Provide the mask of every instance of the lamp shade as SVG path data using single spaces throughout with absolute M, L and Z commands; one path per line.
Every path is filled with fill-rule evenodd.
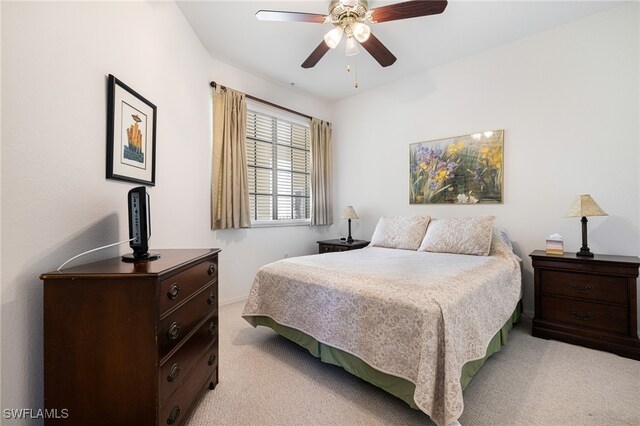
M 367 41 L 370 36 L 371 32 L 370 28 L 368 25 L 358 22 L 357 22 L 352 25 L 352 32 L 357 41 L 361 43 Z
M 565 216 L 566 217 L 578 217 L 601 216 L 608 216 L 593 199 L 589 194 L 584 194 L 576 196 L 569 208 Z
M 343 34 L 343 30 L 338 27 L 331 30 L 327 33 L 325 34 L 324 39 L 324 40 L 328 47 L 332 49 L 336 48 L 339 43 L 341 39 Z
M 349 36 L 346 41 L 345 46 L 345 52 L 346 56 L 353 56 L 359 53 L 359 50 L 358 43 L 354 37 L 353 36 Z
M 352 206 L 346 206 L 345 210 L 343 211 L 342 218 L 345 219 L 359 219 L 359 218 Z

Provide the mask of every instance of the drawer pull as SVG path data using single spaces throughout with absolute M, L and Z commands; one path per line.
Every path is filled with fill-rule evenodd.
M 578 319 L 584 321 L 586 321 L 592 318 L 593 316 L 594 315 L 590 312 L 587 312 L 586 315 L 581 315 L 576 312 L 577 311 L 571 310 L 570 309 L 570 313 L 576 317 Z
M 167 419 L 167 424 L 172 425 L 170 424 L 174 424 L 177 420 L 180 414 L 180 410 L 179 406 L 175 406 Z
M 167 378 L 168 382 L 174 382 L 177 377 L 181 371 L 179 365 L 176 363 L 174 363 L 170 370 L 169 374 Z
M 170 340 L 175 340 L 179 337 L 180 331 L 180 326 L 175 322 L 173 322 L 169 328 L 167 335 Z
M 214 303 L 216 298 L 214 293 L 212 291 L 209 295 L 208 300 L 207 298 L 207 303 L 210 305 Z
M 591 284 L 587 285 L 583 288 L 582 289 L 578 288 L 577 287 L 574 283 L 570 283 L 570 287 L 574 289 L 578 292 L 582 293 L 586 293 L 592 290 L 593 288 Z
M 217 271 L 217 269 L 216 264 L 210 264 L 207 271 L 208 275 L 210 276 L 214 275 Z
M 180 287 L 177 283 L 173 283 L 170 287 L 169 291 L 168 291 L 167 295 L 169 299 L 174 300 L 177 298 L 180 291 Z
M 214 335 L 215 335 L 216 331 L 216 326 L 214 322 L 211 322 L 208 328 L 208 330 L 209 334 Z
M 214 353 L 215 354 L 211 354 L 208 360 L 208 365 L 211 366 L 215 363 L 216 359 L 216 354 Z

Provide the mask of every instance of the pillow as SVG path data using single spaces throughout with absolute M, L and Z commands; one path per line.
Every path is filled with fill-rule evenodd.
M 489 256 L 495 256 L 508 257 L 512 256 L 516 258 L 518 262 L 522 263 L 522 259 L 516 254 L 515 254 L 513 245 L 508 234 L 504 228 L 495 228 L 494 226 L 494 231 Z
M 494 236 L 497 234 L 507 245 L 513 252 L 513 246 L 510 238 L 506 230 L 506 229 L 499 227 L 495 228 L 494 229 Z
M 380 218 L 372 237 L 370 246 L 415 250 L 419 247 L 424 235 L 430 220 L 430 216 L 406 216 L 384 217 Z
M 485 256 L 489 254 L 491 246 L 494 216 L 483 216 L 485 217 L 467 218 L 437 218 L 432 219 L 429 225 L 424 238 L 418 250 L 421 251 L 475 255 L 481 255 Z

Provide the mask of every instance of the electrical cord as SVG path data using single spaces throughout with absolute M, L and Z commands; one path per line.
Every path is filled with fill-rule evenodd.
M 122 244 L 129 242 L 135 239 L 136 238 L 130 238 L 132 239 L 125 240 L 120 242 L 114 243 L 93 249 L 86 251 L 75 256 L 71 258 L 58 267 L 57 270 L 58 272 L 66 265 L 70 262 L 82 256 L 99 250 L 104 249 Z

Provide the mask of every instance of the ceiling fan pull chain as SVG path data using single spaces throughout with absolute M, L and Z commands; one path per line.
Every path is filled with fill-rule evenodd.
M 357 57 L 354 62 L 355 72 L 355 81 L 354 86 L 357 90 L 359 84 L 358 79 L 358 70 Z

